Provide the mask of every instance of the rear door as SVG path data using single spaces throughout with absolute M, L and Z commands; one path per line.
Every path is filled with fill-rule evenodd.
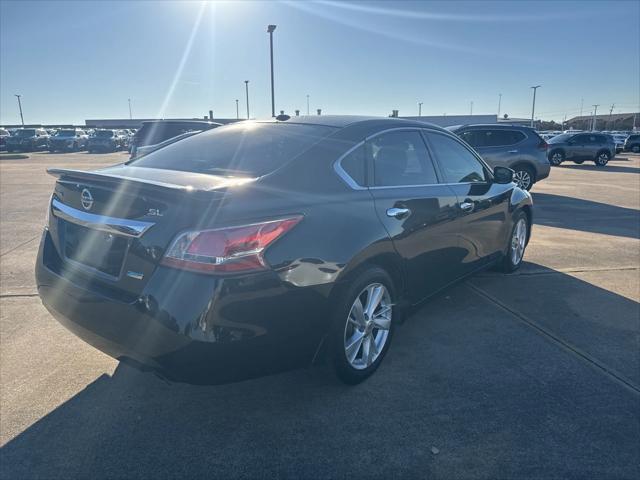
M 462 256 L 458 244 L 455 222 L 457 215 L 457 199 L 451 188 L 440 183 L 433 162 L 424 142 L 423 136 L 418 129 L 398 129 L 377 134 L 365 142 L 368 165 L 370 190 L 373 196 L 377 213 L 393 241 L 396 249 L 404 261 L 408 292 L 412 301 L 418 301 L 454 280 L 460 275 L 459 267 Z
M 578 134 L 569 140 L 569 148 L 567 149 L 566 156 L 567 159 L 576 160 L 585 160 L 591 158 L 589 140 L 589 134 Z
M 456 211 L 461 216 L 456 226 L 463 255 L 461 268 L 465 274 L 481 267 L 499 256 L 506 246 L 510 197 L 515 184 L 497 184 L 492 181 L 492 175 L 471 150 L 452 136 L 429 130 L 426 134 L 430 148 L 433 153 L 445 182 L 455 193 L 457 197 Z

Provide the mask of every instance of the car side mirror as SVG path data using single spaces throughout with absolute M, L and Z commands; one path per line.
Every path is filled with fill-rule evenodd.
M 493 171 L 494 181 L 499 184 L 510 184 L 513 180 L 514 171 L 511 169 L 506 167 L 496 166 Z

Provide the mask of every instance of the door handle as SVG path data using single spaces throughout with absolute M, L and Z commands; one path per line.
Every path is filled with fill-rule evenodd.
M 512 154 L 517 153 L 518 153 L 518 152 L 517 148 L 516 150 L 511 150 L 506 153 L 508 153 Z
M 406 217 L 410 212 L 411 211 L 407 208 L 397 208 L 393 207 L 395 208 L 389 208 L 386 212 L 387 216 L 390 217 L 400 219 Z
M 474 203 L 472 202 L 465 202 L 467 201 L 463 202 L 460 205 L 461 210 L 465 211 L 466 212 L 472 212 L 474 208 Z

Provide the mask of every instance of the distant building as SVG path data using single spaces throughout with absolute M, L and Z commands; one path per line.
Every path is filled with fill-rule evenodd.
M 404 116 L 398 118 L 402 118 L 412 120 L 422 121 L 443 127 L 458 125 L 479 124 L 494 124 L 498 122 L 497 115 L 494 114 L 490 115 L 452 115 L 430 116 Z
M 631 130 L 635 127 L 640 129 L 640 113 L 620 113 L 611 115 L 604 113 L 596 116 L 596 130 Z M 568 127 L 572 129 L 588 130 L 592 129 L 593 115 L 584 115 L 569 119 L 566 123 Z

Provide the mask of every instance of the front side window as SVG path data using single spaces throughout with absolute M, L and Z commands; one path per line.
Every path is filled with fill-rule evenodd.
M 434 167 L 421 135 L 418 131 L 399 131 L 380 134 L 367 142 L 367 154 L 372 161 L 375 186 L 403 186 L 437 184 L 438 182 Z
M 438 160 L 446 182 L 449 183 L 461 183 L 486 182 L 486 175 L 485 168 L 473 154 L 463 145 L 452 138 L 441 134 L 428 132 L 427 134 L 429 141 Z

